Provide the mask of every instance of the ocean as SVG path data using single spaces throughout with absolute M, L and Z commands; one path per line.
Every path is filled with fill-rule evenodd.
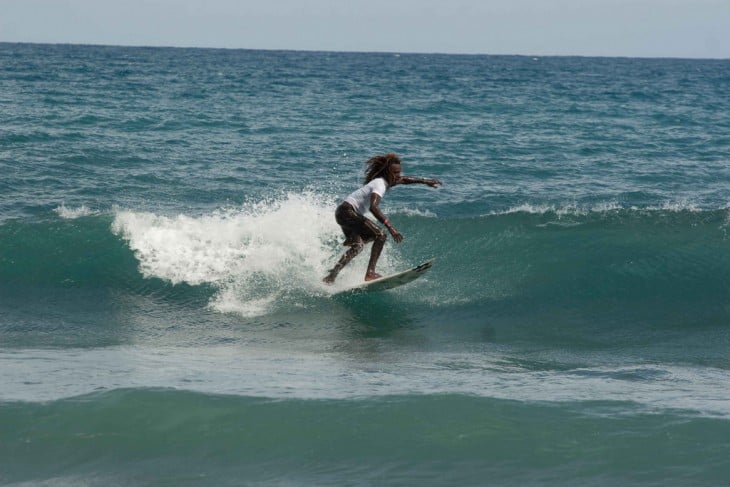
M 0 43 L 0 484 L 12 486 L 208 485 L 339 486 L 720 486 L 730 477 L 730 60 L 702 60 L 271 51 L 14 44 Z M 436 258 L 426 277 L 394 290 L 375 294 L 332 296 L 363 280 L 368 249 L 329 287 L 321 280 L 344 250 L 333 209 L 362 182 L 366 159 L 387 151 L 401 155 L 405 175 L 439 178 L 443 187 L 396 186 L 384 197 L 381 209 L 406 240 L 387 243 L 377 271 L 390 273 Z

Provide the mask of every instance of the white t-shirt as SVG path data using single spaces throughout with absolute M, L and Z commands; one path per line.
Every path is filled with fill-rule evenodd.
M 383 177 L 374 179 L 349 195 L 345 200 L 355 208 L 357 212 L 363 215 L 369 212 L 371 200 L 371 196 L 373 193 L 377 194 L 382 198 L 385 193 L 388 189 L 388 185 Z

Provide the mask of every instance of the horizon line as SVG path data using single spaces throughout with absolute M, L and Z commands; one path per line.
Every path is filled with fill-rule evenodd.
M 177 45 L 125 44 L 115 44 L 87 42 L 62 42 L 40 41 L 10 41 L 0 40 L 0 44 L 35 45 L 93 47 L 153 49 L 185 49 L 245 51 L 282 52 L 317 53 L 350 54 L 381 54 L 404 55 L 472 56 L 514 57 L 549 58 L 592 58 L 615 59 L 677 60 L 700 61 L 728 61 L 730 57 L 694 57 L 672 56 L 626 55 L 559 54 L 534 54 L 463 52 L 415 51 L 373 50 L 342 50 L 320 49 L 272 48 L 195 46 Z

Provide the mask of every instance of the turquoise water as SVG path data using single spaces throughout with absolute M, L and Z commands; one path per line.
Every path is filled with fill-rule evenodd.
M 0 44 L 0 461 L 0 484 L 14 485 L 722 485 L 730 476 L 730 304 L 730 116 L 730 61 L 292 52 Z M 406 238 L 402 244 L 387 243 L 378 271 L 391 272 L 437 257 L 427 276 L 408 286 L 380 294 L 333 298 L 332 294 L 362 280 L 367 258 L 359 256 L 331 288 L 320 281 L 342 250 L 333 207 L 361 182 L 365 159 L 388 150 L 402 155 L 405 174 L 441 178 L 444 187 L 401 186 L 387 193 L 382 209 Z

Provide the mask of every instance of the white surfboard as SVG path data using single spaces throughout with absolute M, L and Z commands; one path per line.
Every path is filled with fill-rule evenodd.
M 365 282 L 355 287 L 344 290 L 333 295 L 356 294 L 383 291 L 404 285 L 424 275 L 426 271 L 432 267 L 435 259 L 431 259 L 411 269 L 397 273 L 374 280 Z

